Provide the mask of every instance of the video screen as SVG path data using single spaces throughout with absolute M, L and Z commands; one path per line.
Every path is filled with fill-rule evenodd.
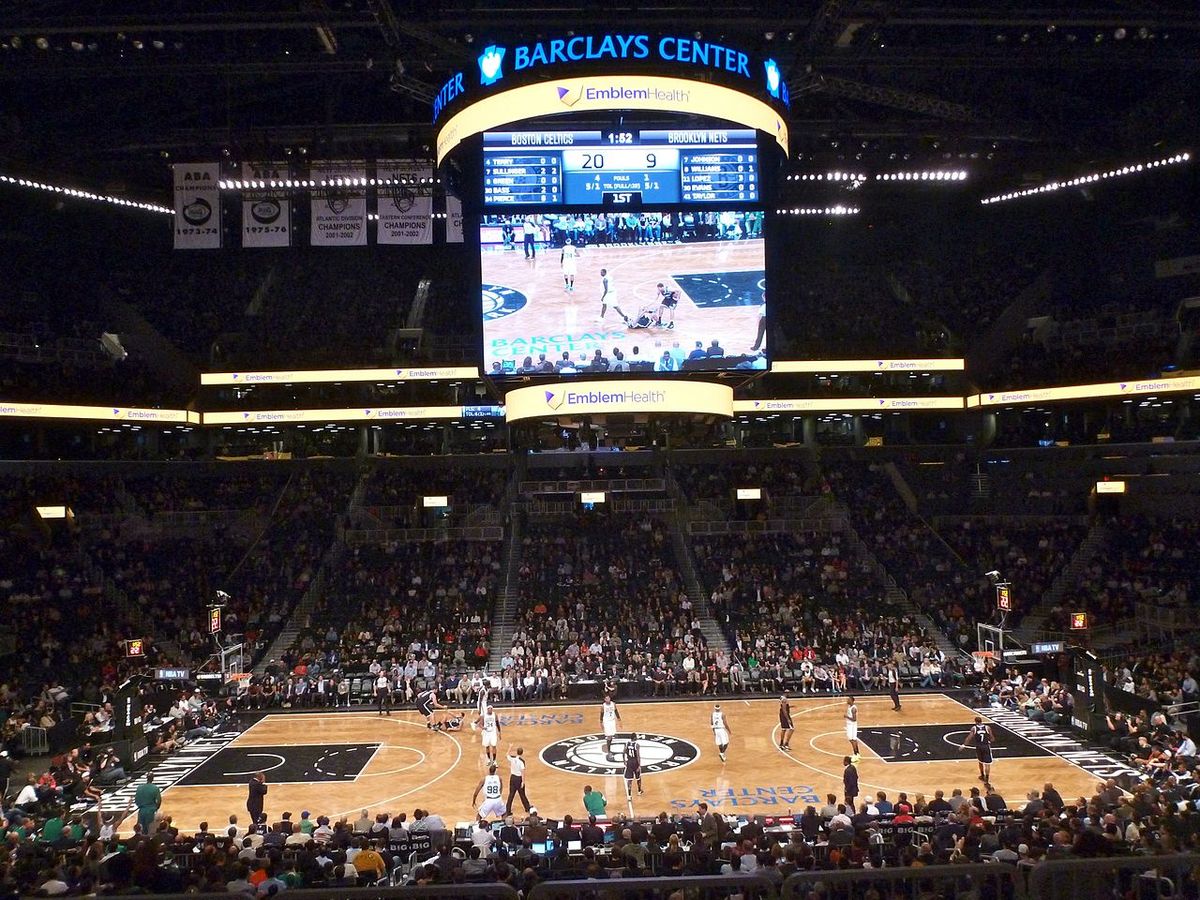
M 513 376 L 747 370 L 767 369 L 765 258 L 762 211 L 670 211 L 668 212 L 588 213 L 543 212 L 512 216 L 484 216 L 480 228 L 484 372 L 493 377 Z

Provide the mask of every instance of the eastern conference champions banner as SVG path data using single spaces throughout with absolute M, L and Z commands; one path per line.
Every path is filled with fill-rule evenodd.
M 382 244 L 432 244 L 432 185 L 433 169 L 427 164 L 413 161 L 379 160 L 377 164 L 377 176 L 382 185 L 378 189 L 378 222 L 377 243 Z M 386 185 L 387 180 L 400 180 L 417 183 Z
M 264 189 L 242 192 L 242 246 L 247 247 L 285 247 L 290 245 L 291 227 L 291 203 L 287 190 Z M 290 177 L 286 163 L 242 163 L 241 176 L 244 181 L 284 181 Z
M 173 164 L 174 245 L 175 249 L 202 249 L 219 248 L 221 244 L 221 211 L 219 191 L 220 169 L 219 163 Z
M 367 242 L 367 228 L 366 169 L 362 162 L 338 164 L 321 162 L 313 165 L 309 176 L 318 186 L 312 189 L 310 240 L 311 246 L 365 246 Z

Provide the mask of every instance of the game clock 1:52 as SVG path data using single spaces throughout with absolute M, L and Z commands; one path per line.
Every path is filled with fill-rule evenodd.
M 640 130 L 516 132 L 490 132 L 484 135 L 484 203 L 491 208 L 524 205 L 548 206 L 634 207 L 646 204 L 706 204 L 759 201 L 758 150 L 754 131 L 745 129 Z

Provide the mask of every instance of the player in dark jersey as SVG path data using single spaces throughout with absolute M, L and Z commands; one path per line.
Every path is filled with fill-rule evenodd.
M 416 701 L 418 711 L 426 718 L 427 728 L 432 729 L 440 728 L 440 723 L 435 723 L 434 718 L 434 709 L 446 709 L 445 705 L 439 701 L 436 690 L 431 689 L 423 691 L 417 694 Z
M 633 786 L 636 781 L 638 795 L 643 795 L 640 749 L 638 742 L 639 735 L 634 732 L 626 743 L 624 753 L 624 775 L 627 797 L 631 803 Z
M 779 746 L 782 750 L 790 750 L 790 739 L 794 731 L 794 724 L 792 718 L 790 707 L 790 703 L 786 694 L 780 696 L 779 715 L 780 741 Z
M 990 724 L 984 723 L 982 717 L 976 716 L 973 724 L 968 733 L 967 739 L 959 748 L 965 750 L 971 743 L 975 747 L 980 774 L 980 780 L 986 784 L 990 784 L 990 771 L 993 761 L 993 754 L 992 749 L 995 737 Z

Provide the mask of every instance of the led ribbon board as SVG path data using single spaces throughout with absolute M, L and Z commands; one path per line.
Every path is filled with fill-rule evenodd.
M 782 116 L 766 102 L 744 91 L 718 84 L 681 78 L 641 74 L 615 74 L 557 79 L 516 87 L 484 97 L 451 115 L 438 132 L 436 160 L 438 164 L 464 140 L 513 122 L 566 113 L 598 113 L 619 110 L 645 110 L 726 120 L 770 134 L 786 154 L 788 146 L 788 128 Z
M 505 399 L 505 413 L 507 421 L 573 415 L 684 413 L 731 417 L 733 410 L 732 388 L 726 385 L 675 381 L 640 381 L 593 381 L 577 383 L 560 383 L 521 388 L 509 392 Z

